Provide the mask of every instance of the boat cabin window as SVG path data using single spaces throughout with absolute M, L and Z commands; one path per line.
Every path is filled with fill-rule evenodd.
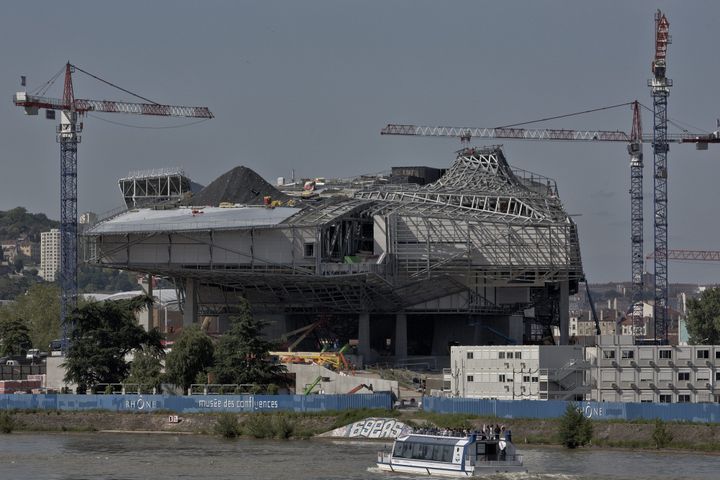
M 430 443 L 410 442 L 396 442 L 393 454 L 394 457 L 413 459 L 418 459 L 445 462 L 452 462 L 454 445 L 435 445 Z
M 487 461 L 497 460 L 497 443 L 488 443 L 478 442 L 476 445 L 476 453 L 478 461 L 489 460 Z

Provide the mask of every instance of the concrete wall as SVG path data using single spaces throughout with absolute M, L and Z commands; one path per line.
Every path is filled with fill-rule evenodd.
M 296 393 L 301 394 L 305 389 L 307 385 L 314 383 L 319 376 L 330 380 L 318 383 L 313 392 L 318 393 L 321 389 L 323 394 L 346 394 L 352 389 L 361 384 L 369 385 L 372 384 L 374 392 L 390 391 L 399 396 L 399 389 L 397 381 L 385 380 L 374 377 L 364 376 L 359 372 L 355 375 L 342 374 L 317 365 L 285 364 L 289 372 L 295 374 L 296 382 Z M 357 394 L 362 394 L 373 393 L 364 388 L 357 392 Z

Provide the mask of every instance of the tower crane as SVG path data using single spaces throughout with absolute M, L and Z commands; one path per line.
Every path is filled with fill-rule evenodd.
M 667 63 L 667 48 L 671 41 L 669 33 L 669 23 L 666 16 L 658 10 L 655 16 L 655 53 L 651 69 L 654 77 L 647 83 L 651 88 L 653 103 L 653 139 L 654 169 L 653 173 L 654 183 L 653 193 L 654 199 L 654 304 L 654 315 L 655 339 L 667 344 L 668 334 L 667 316 L 668 298 L 668 253 L 667 234 L 668 230 L 667 191 L 667 155 L 669 148 L 667 133 L 667 101 L 672 81 L 666 77 Z
M 29 94 L 25 91 L 17 92 L 13 99 L 15 105 L 24 108 L 26 115 L 37 115 L 40 109 L 47 109 L 46 117 L 54 120 L 56 111 L 60 111 L 60 122 L 56 131 L 56 141 L 60 143 L 61 217 L 60 227 L 61 247 L 60 277 L 61 291 L 61 322 L 63 330 L 63 351 L 66 351 L 69 330 L 68 319 L 76 305 L 77 299 L 77 149 L 83 127 L 82 117 L 89 112 L 122 113 L 140 115 L 199 118 L 210 119 L 213 115 L 208 108 L 158 104 L 114 85 L 67 62 L 65 68 L 63 95 L 61 99 Z M 72 79 L 72 75 L 76 70 L 141 99 L 148 103 L 135 103 L 118 101 L 79 99 L 75 98 Z M 25 77 L 22 77 L 22 85 L 25 86 Z
M 633 315 L 633 323 L 636 332 L 641 331 L 642 319 L 643 267 L 643 176 L 642 143 L 654 143 L 654 136 L 642 134 L 639 102 L 635 101 L 624 105 L 632 105 L 633 117 L 631 134 L 618 130 L 529 129 L 508 127 L 488 128 L 478 127 L 426 126 L 403 124 L 389 124 L 381 130 L 381 135 L 391 135 L 458 138 L 465 147 L 473 137 L 496 139 L 519 140 L 537 140 L 571 142 L 620 142 L 628 144 L 628 152 L 630 156 L 631 182 L 630 194 L 631 198 L 631 251 L 632 295 L 634 304 Z M 677 134 L 665 134 L 665 142 L 670 143 L 694 143 L 699 150 L 706 150 L 709 143 L 720 143 L 720 136 L 717 131 L 710 134 L 681 133 Z

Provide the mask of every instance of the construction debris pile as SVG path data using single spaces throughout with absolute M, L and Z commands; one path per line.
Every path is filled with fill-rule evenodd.
M 264 203 L 264 198 L 269 197 L 274 201 L 280 201 L 285 202 L 291 198 L 275 188 L 251 169 L 244 166 L 238 166 L 220 176 L 184 203 L 193 205 L 218 206 L 222 203 L 253 205 L 260 205 Z

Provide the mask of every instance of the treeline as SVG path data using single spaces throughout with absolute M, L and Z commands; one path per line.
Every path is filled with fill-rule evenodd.
M 23 235 L 28 237 L 32 242 L 40 242 L 40 233 L 55 228 L 59 228 L 59 222 L 48 218 L 44 213 L 33 214 L 28 212 L 24 207 L 17 207 L 7 211 L 0 211 L 0 240 L 14 240 Z

